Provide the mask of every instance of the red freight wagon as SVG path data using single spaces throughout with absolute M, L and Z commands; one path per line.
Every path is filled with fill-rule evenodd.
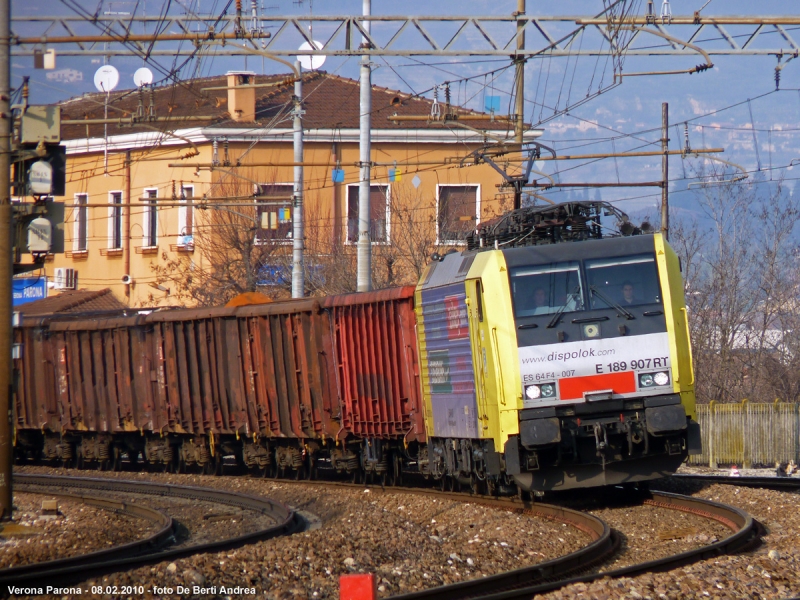
M 317 466 L 344 472 L 368 471 L 391 475 L 410 444 L 425 441 L 415 330 L 413 286 L 367 293 L 230 308 L 171 310 L 91 319 L 76 315 L 53 316 L 46 319 L 26 319 L 16 334 L 23 347 L 23 359 L 17 361 L 19 383 L 15 406 L 20 455 L 120 466 L 122 456 L 171 469 L 198 466 L 212 473 L 222 466 L 221 456 L 232 455 L 249 467 L 271 473 L 290 471 L 299 476 L 311 474 Z
M 419 380 L 418 352 L 416 344 L 413 285 L 365 293 L 333 296 L 326 299 L 324 307 L 331 312 L 335 334 L 336 351 L 342 412 L 342 428 L 359 437 L 392 438 L 403 435 L 406 442 L 426 440 Z

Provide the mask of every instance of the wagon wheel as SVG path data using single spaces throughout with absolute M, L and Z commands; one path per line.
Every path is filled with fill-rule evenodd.
M 316 480 L 318 476 L 318 471 L 316 462 L 310 453 L 308 457 L 308 462 L 306 470 L 306 480 Z
M 221 475 L 221 463 L 219 455 L 215 455 L 207 462 L 203 466 L 203 474 L 207 475 L 216 476 Z
M 394 481 L 393 485 L 402 485 L 403 483 L 402 458 L 398 455 L 394 455 L 393 467 L 393 471 Z
M 487 495 L 492 496 L 497 496 L 497 484 L 495 480 L 490 477 L 487 477 L 486 481 Z
M 122 470 L 122 462 L 121 457 L 122 453 L 119 447 L 115 445 L 111 449 L 111 470 L 117 472 Z
M 139 470 L 140 461 L 139 460 L 140 450 L 129 450 L 128 453 L 129 462 L 131 466 L 132 470 L 136 471 Z
M 182 459 L 181 454 L 179 448 L 173 455 L 172 459 L 168 463 L 166 472 L 175 474 L 181 472 L 181 463 Z
M 482 491 L 482 483 L 480 479 L 473 473 L 470 478 L 470 495 L 481 495 Z
M 517 496 L 519 500 L 523 502 L 527 502 L 531 500 L 531 495 L 518 484 L 517 485 Z

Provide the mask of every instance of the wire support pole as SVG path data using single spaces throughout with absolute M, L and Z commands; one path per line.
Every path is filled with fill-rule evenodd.
M 366 292 L 372 290 L 372 281 L 370 225 L 371 210 L 370 206 L 371 154 L 371 143 L 370 138 L 372 105 L 371 90 L 371 70 L 370 57 L 366 55 L 361 57 L 360 76 L 360 138 L 359 142 L 360 160 L 360 169 L 358 215 L 357 268 L 357 292 Z M 362 38 L 362 46 L 369 47 L 370 43 L 370 34 L 369 21 L 364 21 L 365 34 Z M 371 13 L 371 0 L 363 0 L 363 15 L 368 17 Z
M 303 166 L 304 154 L 303 146 L 302 101 L 302 77 L 298 77 L 295 82 L 294 97 L 294 116 L 293 125 L 294 159 L 293 222 L 292 298 L 304 298 L 304 212 L 303 202 L 304 170 Z M 300 61 L 295 61 L 296 72 L 301 73 Z
M 524 72 L 525 60 L 524 56 L 525 42 L 525 22 L 518 19 L 517 26 L 517 54 L 514 59 L 515 63 L 516 77 L 515 104 L 515 142 L 521 146 L 524 142 Z M 522 190 L 520 185 L 516 185 L 514 192 L 514 210 L 521 208 L 521 204 Z M 517 18 L 524 17 L 526 10 L 526 0 L 518 0 L 518 6 L 515 15 Z
M 669 140 L 668 135 L 668 103 L 664 102 L 662 105 L 662 137 L 661 141 L 663 154 L 662 159 L 662 183 L 661 206 L 661 230 L 665 240 L 668 240 L 669 224 L 668 193 L 669 194 L 669 158 L 668 144 Z
M 123 211 L 123 263 L 124 275 L 130 275 L 131 271 L 130 267 L 131 249 L 131 194 L 132 190 L 131 175 L 131 151 L 127 150 L 125 154 L 124 165 L 124 176 L 125 198 L 127 206 L 119 208 Z M 125 296 L 128 307 L 132 306 L 132 283 L 129 276 L 125 287 Z
M 11 0 L 0 0 L 0 520 L 9 522 L 12 518 L 12 460 L 13 456 L 12 435 L 12 399 L 13 375 L 12 352 L 13 339 L 12 316 L 13 239 L 12 232 L 12 207 L 10 201 L 11 131 L 10 88 L 10 34 Z

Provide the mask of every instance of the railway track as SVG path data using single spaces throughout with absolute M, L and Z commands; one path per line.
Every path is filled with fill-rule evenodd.
M 586 583 L 606 577 L 616 578 L 647 572 L 668 570 L 713 556 L 739 551 L 753 544 L 758 536 L 757 524 L 748 514 L 735 508 L 705 500 L 663 492 L 653 492 L 644 503 L 674 510 L 693 513 L 722 523 L 732 532 L 730 536 L 713 544 L 661 559 L 646 562 L 611 571 L 604 571 L 564 579 L 569 574 L 597 566 L 610 557 L 610 553 L 584 552 L 580 559 L 586 562 L 582 564 L 571 555 L 531 567 L 484 578 L 407 594 L 393 596 L 391 600 L 451 600 L 469 598 L 488 600 L 500 600 L 529 599 L 534 595 L 554 590 L 573 583 Z M 617 541 L 614 532 L 609 529 L 611 539 Z M 523 504 L 514 499 L 511 504 Z M 591 548 L 594 543 L 583 550 Z
M 553 560 L 500 574 L 406 594 L 391 596 L 392 600 L 454 600 L 468 598 L 495 600 L 529 599 L 535 594 L 551 591 L 573 583 L 589 582 L 606 577 L 620 577 L 655 571 L 665 571 L 718 555 L 738 552 L 752 545 L 757 541 L 760 531 L 757 523 L 746 513 L 736 508 L 711 501 L 665 492 L 653 492 L 643 499 L 644 504 L 693 514 L 716 521 L 732 531 L 728 537 L 712 544 L 664 558 L 621 568 L 568 578 L 572 574 L 600 566 L 618 551 L 620 537 L 601 519 L 588 513 L 554 505 L 523 501 L 515 497 L 500 498 L 456 492 L 444 492 L 430 489 L 391 487 L 384 491 L 413 494 L 430 495 L 440 499 L 472 503 L 525 513 L 569 524 L 588 534 L 592 542 L 580 550 Z M 364 487 L 357 484 L 334 482 L 280 481 L 284 483 L 349 487 Z
M 157 532 L 143 540 L 73 557 L 19 566 L 0 570 L 0 586 L 24 586 L 46 581 L 53 586 L 65 585 L 115 571 L 131 569 L 165 560 L 172 560 L 198 553 L 222 551 L 248 543 L 293 533 L 300 525 L 300 518 L 295 512 L 281 503 L 265 498 L 213 489 L 136 481 L 16 473 L 14 477 L 15 488 L 21 491 L 59 496 L 80 500 L 91 506 L 156 522 L 161 526 Z M 81 494 L 52 493 L 53 488 L 87 490 L 93 493 L 100 491 L 177 498 L 213 503 L 249 511 L 269 517 L 273 524 L 247 533 L 219 540 L 170 548 L 177 540 L 175 533 L 175 521 L 164 512 L 130 503 Z
M 534 594 L 555 590 L 572 583 L 589 582 L 605 577 L 632 576 L 643 572 L 664 571 L 713 556 L 740 551 L 755 541 L 759 534 L 756 523 L 743 511 L 710 501 L 663 492 L 654 492 L 642 502 L 656 507 L 692 513 L 719 522 L 732 533 L 718 542 L 669 557 L 609 571 L 599 571 L 619 552 L 620 538 L 605 521 L 591 514 L 561 506 L 539 503 L 524 502 L 515 497 L 502 498 L 418 488 L 398 487 L 386 488 L 372 487 L 373 492 L 399 493 L 431 496 L 437 499 L 471 503 L 529 515 L 570 525 L 586 533 L 591 542 L 576 552 L 542 563 L 496 575 L 392 597 L 397 600 L 480 598 L 495 600 L 530 597 Z M 58 583 L 69 583 L 112 571 L 132 569 L 141 565 L 184 556 L 198 552 L 211 552 L 280 534 L 280 532 L 255 532 L 249 535 L 212 544 L 197 545 L 177 550 L 154 550 L 140 557 L 75 557 L 88 561 L 79 578 L 74 576 L 75 563 L 69 566 L 53 564 L 29 566 L 30 574 L 0 571 L 0 584 L 31 582 L 42 576 L 65 576 Z M 219 501 L 224 504 L 251 509 L 253 501 L 270 502 L 259 498 L 228 493 L 213 489 L 187 487 L 155 483 L 127 482 L 110 478 L 94 479 L 37 475 L 16 475 L 18 488 L 28 491 L 40 484 L 79 488 L 91 485 L 94 489 L 128 493 L 146 491 L 160 495 Z M 701 476 L 678 478 L 736 484 L 789 487 L 793 482 L 771 478 L 719 478 Z M 354 488 L 363 489 L 363 485 L 342 482 L 280 481 L 292 485 Z M 120 504 L 110 500 L 109 510 L 121 510 Z M 17 575 L 18 579 L 8 578 Z
M 800 478 L 792 477 L 734 477 L 723 475 L 675 474 L 671 477 L 677 481 L 731 485 L 778 490 L 795 490 L 800 489 Z

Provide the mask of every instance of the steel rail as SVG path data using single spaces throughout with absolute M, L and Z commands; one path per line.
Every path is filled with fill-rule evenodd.
M 711 557 L 737 552 L 757 541 L 760 531 L 757 522 L 748 514 L 740 509 L 707 500 L 663 492 L 652 492 L 644 503 L 699 515 L 719 522 L 733 531 L 732 535 L 716 543 L 668 557 L 613 570 L 564 579 L 568 574 L 586 570 L 613 555 L 618 550 L 619 536 L 602 521 L 604 527 L 602 535 L 587 517 L 596 518 L 592 515 L 553 505 L 525 502 L 515 498 L 499 498 L 461 493 L 443 493 L 438 490 L 390 486 L 386 491 L 435 496 L 439 499 L 446 499 L 538 514 L 548 519 L 571 523 L 594 538 L 590 545 L 574 553 L 546 562 L 492 576 L 390 597 L 393 600 L 459 600 L 463 598 L 479 598 L 483 600 L 528 600 L 536 594 L 558 589 L 572 583 L 589 582 L 607 577 L 631 576 L 646 572 L 663 571 Z M 346 487 L 363 487 L 363 485 L 338 482 L 302 481 L 279 480 L 283 483 L 322 485 Z
M 756 477 L 735 477 L 720 475 L 675 474 L 671 476 L 676 480 L 681 481 L 688 481 L 703 482 L 726 485 L 734 485 L 744 487 L 751 487 L 776 490 L 793 489 L 800 489 L 800 478 L 764 476 Z
M 620 539 L 604 520 L 591 514 L 560 506 L 523 501 L 516 498 L 499 498 L 488 496 L 421 488 L 394 486 L 382 487 L 368 486 L 371 490 L 387 493 L 400 493 L 435 496 L 439 500 L 449 500 L 462 503 L 466 502 L 474 504 L 529 514 L 553 521 L 567 524 L 589 535 L 592 541 L 586 546 L 574 552 L 551 560 L 497 575 L 462 582 L 398 596 L 391 596 L 393 600 L 429 599 L 444 600 L 454 600 L 492 593 L 499 589 L 528 586 L 533 582 L 561 579 L 567 574 L 582 571 L 607 559 L 619 550 Z M 364 488 L 363 484 L 304 480 L 294 481 L 281 479 L 280 482 L 298 485 L 320 485 L 328 487 Z
M 47 580 L 49 585 L 62 585 L 84 580 L 112 572 L 131 569 L 167 560 L 172 560 L 200 553 L 215 552 L 235 548 L 250 543 L 293 533 L 301 525 L 301 519 L 296 512 L 278 501 L 245 494 L 227 492 L 215 489 L 136 481 L 15 473 L 14 477 L 15 483 L 32 486 L 77 488 L 190 499 L 232 506 L 268 515 L 275 521 L 275 525 L 231 538 L 168 550 L 153 552 L 142 556 L 115 558 L 110 560 L 96 561 L 77 571 L 74 566 L 59 566 L 53 569 L 11 576 L 0 580 L 3 585 L 28 585 Z
M 719 522 L 732 530 L 733 534 L 715 543 L 671 556 L 610 571 L 606 571 L 509 590 L 494 591 L 486 594 L 470 596 L 463 595 L 457 597 L 464 598 L 468 597 L 483 600 L 528 600 L 535 595 L 559 589 L 571 584 L 590 582 L 605 578 L 631 577 L 642 573 L 667 571 L 687 564 L 691 564 L 704 559 L 737 552 L 751 545 L 759 539 L 759 527 L 749 514 L 737 508 L 707 500 L 663 492 L 653 492 L 652 497 L 646 503 L 686 512 L 691 512 Z M 392 597 L 392 600 L 416 600 L 424 598 L 438 599 L 450 597 L 442 594 L 449 586 L 431 589 L 428 596 L 414 594 Z
M 142 539 L 85 554 L 0 569 L 0 586 L 14 583 L 26 577 L 40 579 L 50 572 L 60 569 L 84 569 L 92 565 L 116 559 L 151 553 L 175 542 L 175 524 L 170 516 L 158 510 L 139 505 L 109 499 L 86 495 L 55 493 L 30 490 L 30 486 L 17 484 L 15 490 L 38 494 L 45 494 L 59 498 L 78 501 L 86 505 L 158 524 L 159 528 L 156 532 Z

